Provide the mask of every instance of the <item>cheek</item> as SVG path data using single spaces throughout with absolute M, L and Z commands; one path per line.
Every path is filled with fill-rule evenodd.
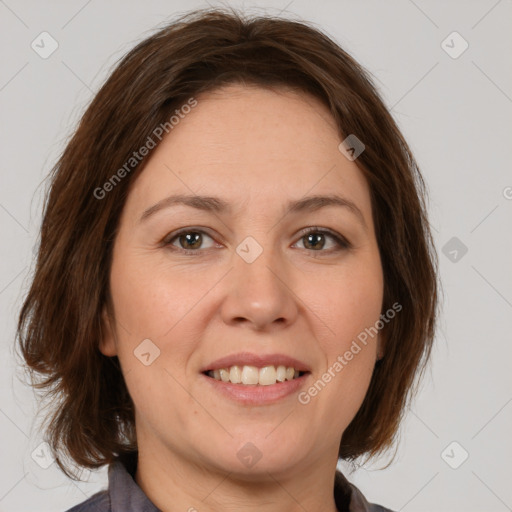
M 142 264 L 138 258 L 127 255 L 117 260 L 118 264 L 112 266 L 110 282 L 116 317 L 118 341 L 117 345 L 118 355 L 129 392 L 142 418 L 150 416 L 163 407 L 167 410 L 173 410 L 175 402 L 166 403 L 171 393 L 180 395 L 179 403 L 185 404 L 190 397 L 182 391 L 177 382 L 183 382 L 188 360 L 196 347 L 197 335 L 190 329 L 189 318 L 194 317 L 194 305 L 199 302 L 204 291 L 196 287 L 191 287 L 184 274 L 175 271 L 171 276 L 170 270 Z M 197 405 L 190 403 L 190 411 Z
M 319 399 L 317 406 L 323 411 L 319 415 L 328 418 L 332 423 L 333 434 L 346 428 L 359 409 L 365 397 L 371 378 L 376 359 L 378 338 L 379 334 L 373 328 L 380 319 L 383 295 L 383 279 L 379 259 L 374 257 L 356 259 L 342 271 L 338 268 L 336 272 L 329 276 L 320 274 L 315 283 L 317 292 L 311 299 L 314 310 L 320 320 L 317 325 L 324 335 L 319 334 L 317 338 L 321 344 L 325 359 L 324 367 L 308 392 L 312 395 L 317 395 Z
M 348 267 L 343 270 L 334 272 L 330 275 L 319 273 L 315 280 L 315 293 L 308 300 L 323 326 L 325 350 L 330 359 L 342 354 L 350 348 L 352 341 L 360 336 L 364 338 L 364 333 L 378 321 L 381 313 L 383 296 L 383 281 L 379 261 L 372 260 Z M 367 337 L 370 342 L 364 348 L 376 348 L 376 337 Z
M 189 314 L 204 294 L 204 288 L 208 286 L 208 279 L 198 283 L 190 275 L 180 269 L 170 268 L 168 264 L 152 263 L 150 258 L 134 255 L 128 255 L 123 258 L 123 263 L 112 267 L 110 281 L 116 314 L 120 322 L 124 324 L 129 332 L 143 338 L 153 338 L 158 339 L 172 335 L 172 330 L 180 330 L 178 322 Z

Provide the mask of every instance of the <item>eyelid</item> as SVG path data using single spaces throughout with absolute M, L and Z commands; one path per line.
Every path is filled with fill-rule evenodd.
M 191 233 L 191 232 L 195 233 L 199 233 L 208 235 L 209 237 L 213 239 L 213 236 L 209 232 L 209 228 L 191 226 L 189 227 L 181 228 L 168 234 L 163 238 L 162 243 L 165 244 L 169 244 L 173 240 L 183 234 Z

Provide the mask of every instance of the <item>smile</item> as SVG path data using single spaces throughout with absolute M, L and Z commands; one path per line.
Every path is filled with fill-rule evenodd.
M 306 373 L 298 370 L 291 366 L 287 367 L 283 365 L 276 366 L 270 365 L 259 368 L 255 366 L 247 365 L 242 366 L 236 365 L 229 367 L 212 370 L 205 372 L 206 375 L 218 381 L 227 382 L 234 384 L 256 386 L 254 385 L 267 386 L 294 380 L 300 377 Z

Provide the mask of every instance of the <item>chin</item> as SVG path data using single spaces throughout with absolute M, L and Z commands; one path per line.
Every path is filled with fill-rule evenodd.
M 211 455 L 213 464 L 221 471 L 232 473 L 233 477 L 246 481 L 253 481 L 259 477 L 262 481 L 268 481 L 271 475 L 276 477 L 280 474 L 287 474 L 300 463 L 301 456 L 297 452 L 297 448 L 301 443 L 295 443 L 285 442 L 280 435 L 271 440 L 272 434 L 265 439 L 271 429 L 263 429 L 265 434 L 252 435 L 247 433 L 243 436 L 239 436 L 230 440 L 225 446 L 221 453 L 215 453 L 222 444 L 215 444 L 216 448 Z M 293 440 L 293 435 L 288 438 Z

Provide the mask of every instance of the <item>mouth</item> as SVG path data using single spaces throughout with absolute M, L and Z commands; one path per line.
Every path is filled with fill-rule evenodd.
M 202 372 L 206 376 L 218 381 L 245 386 L 269 386 L 288 381 L 295 380 L 311 372 L 298 370 L 291 366 L 277 365 L 268 365 L 263 367 L 259 367 L 250 365 L 235 365 L 231 366 Z
M 311 367 L 299 360 L 284 354 L 258 354 L 243 352 L 218 359 L 201 368 L 200 372 L 212 391 L 218 396 L 222 396 L 239 404 L 253 406 L 273 404 L 296 393 L 305 385 L 311 373 Z
M 235 366 L 202 372 L 203 377 L 210 388 L 217 396 L 221 396 L 233 402 L 246 406 L 266 406 L 279 403 L 280 401 L 297 393 L 305 386 L 311 372 L 307 371 L 298 371 L 291 367 L 284 367 L 289 378 L 285 376 L 284 380 L 278 380 L 278 371 L 281 379 L 283 375 L 283 368 L 268 366 L 260 368 L 252 366 Z

